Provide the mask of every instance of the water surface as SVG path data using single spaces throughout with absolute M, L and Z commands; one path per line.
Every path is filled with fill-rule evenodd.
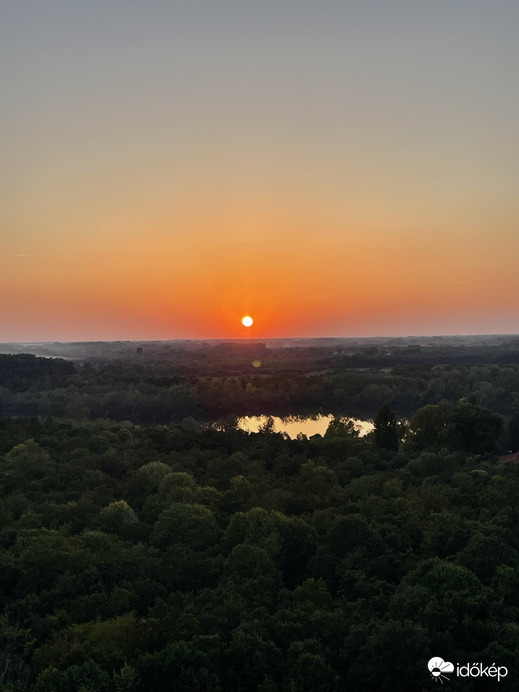
M 335 417 L 331 415 L 303 416 L 293 416 L 282 418 L 276 416 L 272 416 L 275 432 L 284 432 L 292 439 L 296 438 L 299 433 L 309 437 L 316 434 L 324 435 L 331 420 Z M 248 432 L 257 432 L 267 423 L 269 416 L 263 415 L 261 416 L 247 416 L 238 418 L 237 424 L 238 428 Z M 344 417 L 343 420 L 351 420 L 361 436 L 365 435 L 373 430 L 373 422 L 360 419 Z

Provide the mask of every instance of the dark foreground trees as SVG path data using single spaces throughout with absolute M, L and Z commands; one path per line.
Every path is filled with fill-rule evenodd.
M 510 671 L 499 690 L 517 689 L 518 605 L 517 466 L 504 464 L 491 452 L 499 427 L 493 414 L 467 403 L 439 413 L 434 407 L 417 413 L 399 451 L 355 435 L 338 422 L 324 438 L 289 440 L 268 429 L 254 436 L 232 429 L 222 432 L 186 426 L 141 427 L 104 421 L 81 423 L 20 418 L 0 421 L 0 545 L 0 684 L 10 692 L 127 691 L 295 691 L 393 690 L 415 692 L 431 683 L 426 661 L 440 652 L 454 661 L 496 662 Z M 394 419 L 386 410 L 380 430 L 393 436 Z M 466 436 L 476 429 L 477 452 Z M 480 689 L 468 681 L 463 690 Z

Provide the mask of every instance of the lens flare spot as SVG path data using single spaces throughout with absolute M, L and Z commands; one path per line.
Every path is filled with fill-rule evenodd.
M 256 368 L 257 368 L 261 367 L 261 363 L 262 364 L 260 360 L 255 360 L 253 361 L 252 362 L 252 366 Z

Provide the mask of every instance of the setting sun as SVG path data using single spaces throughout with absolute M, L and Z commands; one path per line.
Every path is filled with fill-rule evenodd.
M 252 326 L 253 322 L 253 319 L 249 316 L 244 316 L 241 321 L 242 321 L 242 323 L 245 327 L 249 327 Z

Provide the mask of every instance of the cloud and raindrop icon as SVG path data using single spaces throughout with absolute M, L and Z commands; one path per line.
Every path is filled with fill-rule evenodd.
M 453 663 L 444 661 L 441 657 L 434 657 L 429 660 L 428 664 L 428 668 L 435 682 L 439 681 L 443 684 L 442 678 L 448 679 L 445 674 L 454 672 L 454 667 Z

